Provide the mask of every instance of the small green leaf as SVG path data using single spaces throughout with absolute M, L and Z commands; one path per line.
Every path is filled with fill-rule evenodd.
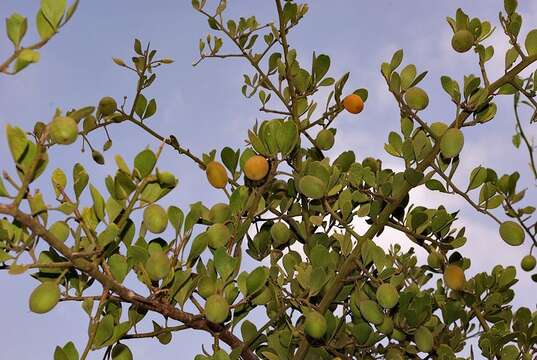
M 100 193 L 97 188 L 90 184 L 90 191 L 93 202 L 93 208 L 97 217 L 100 221 L 103 221 L 105 217 L 105 203 L 104 199 Z
M 84 168 L 80 163 L 76 163 L 73 168 L 73 185 L 76 198 L 79 199 L 81 194 L 87 185 L 89 181 L 89 176 Z
M 537 54 L 537 29 L 532 29 L 527 35 L 525 42 L 525 46 L 529 56 L 531 56 Z
M 55 30 L 51 24 L 49 22 L 45 16 L 42 10 L 39 10 L 36 17 L 36 22 L 37 30 L 42 40 L 46 40 L 50 38 L 55 34 Z
M 128 273 L 128 266 L 127 259 L 123 256 L 118 254 L 114 254 L 109 258 L 108 263 L 111 272 L 114 277 L 118 282 L 122 283 Z
M 64 15 L 67 4 L 67 0 L 42 0 L 41 5 L 41 10 L 43 14 L 50 24 L 55 28 L 59 25 L 60 21 Z
M 157 109 L 156 99 L 151 99 L 148 104 L 145 110 L 145 113 L 143 117 L 144 119 L 148 118 L 152 116 L 156 113 Z
M 146 149 L 141 152 L 135 157 L 134 164 L 135 169 L 137 170 L 140 178 L 144 178 L 149 175 L 152 171 L 156 163 L 157 159 L 154 153 L 150 149 Z
M 6 29 L 8 37 L 13 44 L 15 48 L 18 48 L 20 44 L 22 39 L 25 35 L 27 30 L 27 18 L 17 13 L 13 13 L 10 17 L 6 19 Z

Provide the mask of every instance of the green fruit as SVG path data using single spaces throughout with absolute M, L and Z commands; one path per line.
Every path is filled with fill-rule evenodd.
M 423 326 L 420 326 L 416 331 L 415 335 L 414 336 L 414 340 L 418 349 L 422 352 L 428 353 L 432 351 L 434 339 L 432 334 L 429 329 Z
M 100 101 L 98 107 L 99 110 L 103 117 L 104 116 L 108 116 L 112 114 L 116 111 L 117 107 L 117 104 L 115 100 L 111 97 L 103 97 Z
M 148 206 L 144 209 L 143 219 L 144 223 L 148 230 L 152 233 L 158 234 L 164 232 L 167 226 L 168 218 L 165 210 L 160 206 L 156 204 L 152 204 Z
M 448 125 L 442 122 L 434 122 L 429 127 L 433 135 L 437 137 L 437 138 L 441 138 L 448 128 Z
M 150 278 L 154 281 L 158 281 L 162 279 L 167 276 L 169 272 L 171 267 L 171 263 L 169 258 L 163 251 L 159 250 L 154 250 L 151 254 L 145 264 L 145 268 Z
M 474 38 L 471 32 L 467 30 L 459 30 L 453 35 L 451 43 L 454 50 L 460 53 L 466 52 L 472 48 L 474 42 Z
M 209 227 L 207 231 L 208 241 L 209 246 L 214 249 L 225 246 L 231 238 L 231 233 L 229 229 L 225 224 L 218 223 Z
M 270 230 L 271 235 L 274 242 L 274 247 L 278 247 L 287 243 L 288 242 L 291 235 L 291 232 L 285 223 L 281 222 L 280 222 L 273 224 Z
M 178 180 L 173 173 L 164 171 L 164 172 L 157 171 L 157 177 L 160 187 L 168 189 L 173 188 L 177 185 L 178 181 Z
M 119 344 L 115 345 L 112 351 L 112 360 L 132 360 L 133 356 L 131 351 L 126 345 L 118 343 Z
M 327 323 L 325 317 L 317 311 L 310 311 L 305 317 L 304 330 L 307 335 L 315 339 L 319 339 L 323 337 L 326 332 L 327 328 Z
M 369 300 L 361 300 L 358 305 L 360 312 L 363 318 L 369 322 L 376 325 L 381 325 L 384 320 L 384 315 L 381 310 L 379 306 L 375 301 Z
M 427 93 L 422 89 L 418 87 L 413 87 L 408 89 L 405 93 L 404 97 L 405 101 L 410 108 L 414 110 L 422 110 L 427 107 L 429 103 L 429 99 Z
M 323 129 L 318 134 L 315 141 L 318 146 L 321 150 L 329 150 L 334 144 L 335 139 L 334 135 L 331 130 Z
M 427 262 L 429 266 L 435 269 L 440 269 L 443 263 L 443 257 L 438 251 L 434 250 L 430 252 L 427 258 Z
M 214 323 L 223 323 L 227 318 L 229 314 L 229 305 L 223 296 L 219 295 L 220 294 L 216 294 L 209 297 L 206 302 L 205 306 L 205 310 L 206 318 L 210 321 Z
M 536 266 L 536 259 L 534 256 L 530 255 L 525 255 L 527 256 L 524 256 L 521 262 L 521 267 L 523 270 L 528 272 L 533 270 Z
M 378 287 L 376 293 L 377 301 L 382 307 L 386 309 L 390 309 L 394 307 L 398 303 L 399 299 L 399 295 L 397 290 L 394 286 L 389 283 L 385 283 Z
M 314 176 L 310 175 L 306 175 L 300 179 L 299 184 L 299 189 L 301 193 L 310 198 L 315 199 L 321 199 L 324 195 L 326 186 L 324 182 L 320 179 Z
M 32 312 L 40 314 L 46 313 L 53 309 L 59 301 L 60 297 L 60 291 L 58 285 L 54 282 L 44 282 L 34 289 L 30 296 L 29 301 L 29 307 Z
M 206 299 L 212 295 L 216 293 L 217 288 L 215 280 L 209 276 L 202 276 L 198 284 L 198 292 L 202 297 Z
M 385 360 L 404 360 L 404 355 L 402 351 L 396 348 L 394 348 L 392 347 L 387 350 L 385 354 Z
M 231 215 L 231 210 L 229 206 L 229 205 L 222 203 L 218 203 L 214 205 L 210 208 L 209 215 L 209 219 L 214 223 L 224 223 L 230 219 Z
M 522 227 L 517 223 L 513 221 L 505 221 L 500 225 L 499 232 L 502 239 L 508 244 L 512 246 L 519 246 L 523 244 L 525 237 L 525 233 Z
M 69 226 L 64 222 L 63 221 L 59 221 L 54 223 L 50 226 L 49 231 L 51 233 L 59 240 L 63 242 L 64 242 L 68 239 L 70 232 Z
M 461 151 L 463 147 L 464 143 L 464 136 L 461 130 L 456 128 L 450 128 L 445 132 L 440 141 L 440 150 L 442 154 L 445 158 L 452 158 L 458 155 Z
M 50 124 L 49 131 L 49 135 L 51 140 L 55 143 L 65 145 L 73 144 L 76 140 L 78 135 L 78 127 L 77 123 L 74 119 L 70 117 L 65 117 L 59 116 L 54 118 Z
M 394 323 L 391 317 L 387 316 L 385 316 L 383 321 L 382 324 L 378 325 L 377 328 L 379 332 L 386 335 L 390 335 L 393 332 L 394 328 Z

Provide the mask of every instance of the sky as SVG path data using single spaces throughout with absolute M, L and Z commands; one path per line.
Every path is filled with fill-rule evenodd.
M 207 60 L 195 67 L 191 66 L 198 56 L 198 39 L 207 35 L 207 21 L 192 9 L 189 1 L 94 0 L 82 1 L 73 19 L 41 52 L 41 61 L 14 77 L 0 76 L 0 126 L 10 123 L 30 130 L 36 120 L 49 121 L 56 108 L 67 109 L 96 104 L 102 96 L 132 97 L 136 81 L 130 73 L 113 64 L 111 57 L 130 58 L 135 36 L 157 49 L 160 56 L 173 58 L 175 63 L 159 69 L 157 80 L 147 93 L 147 97 L 156 97 L 158 104 L 157 114 L 147 122 L 161 134 L 174 134 L 182 144 L 198 154 L 226 146 L 243 147 L 247 132 L 257 120 L 267 119 L 266 115 L 259 112 L 257 99 L 245 99 L 240 92 L 243 73 L 253 74 L 248 65 L 241 60 Z M 502 0 L 446 1 L 414 0 L 400 1 L 310 0 L 310 13 L 288 39 L 304 65 L 309 63 L 312 52 L 329 54 L 333 60 L 329 75 L 337 78 L 347 71 L 351 72 L 348 89 L 364 87 L 370 91 L 364 112 L 359 117 L 342 114 L 335 123 L 338 133 L 331 156 L 348 149 L 354 150 L 360 160 L 369 155 L 381 158 L 385 167 L 401 168 L 401 164 L 382 150 L 390 131 L 399 129 L 398 110 L 380 73 L 380 63 L 389 60 L 396 49 L 403 48 L 405 52 L 404 64 L 413 62 L 420 71 L 430 71 L 421 86 L 429 92 L 430 106 L 422 115 L 428 122 L 439 121 L 450 122 L 454 112 L 448 97 L 440 87 L 439 77 L 447 74 L 461 81 L 464 74 L 479 73 L 474 53 L 457 54 L 450 47 L 451 30 L 444 19 L 461 7 L 468 13 L 497 24 L 497 15 L 503 4 Z M 37 282 L 26 275 L 14 277 L 0 272 L 0 315 L 4 329 L 0 337 L 1 358 L 16 358 L 22 360 L 51 357 L 54 347 L 73 340 L 80 350 L 86 342 L 86 316 L 77 304 L 63 304 L 44 316 L 31 314 L 27 306 L 27 298 Z M 466 142 L 457 180 L 464 185 L 471 169 L 480 165 L 494 168 L 501 174 L 521 170 L 520 188 L 528 188 L 528 199 L 535 199 L 536 191 L 527 166 L 527 154 L 511 145 L 514 126 L 511 97 L 499 100 L 500 109 L 495 120 L 483 126 L 466 131 Z M 411 193 L 411 203 L 434 207 L 443 204 L 450 210 L 462 209 L 458 225 L 467 227 L 468 243 L 461 251 L 473 261 L 469 274 L 487 270 L 495 263 L 517 266 L 530 247 L 509 248 L 500 240 L 495 222 L 476 213 L 458 198 L 418 190 Z M 147 146 L 155 149 L 160 144 L 134 127 L 124 124 L 110 129 L 114 147 L 105 154 L 107 162 L 104 166 L 94 165 L 88 152 L 80 153 L 80 143 L 69 148 L 53 147 L 46 175 L 59 166 L 69 175 L 74 163 L 80 162 L 91 171 L 92 182 L 102 190 L 104 176 L 115 173 L 113 156 L 120 152 L 130 164 L 136 154 Z M 224 199 L 222 194 L 208 187 L 203 173 L 190 161 L 165 148 L 160 168 L 177 173 L 180 186 L 162 201 L 166 205 L 174 204 L 186 209 L 189 204 L 199 200 L 209 205 Z M 210 343 L 206 334 L 189 331 L 176 334 L 171 344 L 163 346 L 153 339 L 129 343 L 137 359 L 176 359 L 179 351 L 185 360 L 200 352 L 202 343 Z M 265 0 L 229 0 L 227 17 L 256 15 L 261 23 L 275 19 L 274 2 Z M 36 39 L 33 20 L 40 1 L 2 0 L 0 4 L 0 16 L 5 17 L 16 11 L 31 18 L 28 38 Z M 516 269 L 520 280 L 515 305 L 535 309 L 534 286 L 528 274 Z M 493 80 L 503 73 L 503 55 L 508 46 L 504 35 L 497 31 L 488 43 L 496 45 L 496 54 L 488 68 Z M 528 0 L 520 0 L 520 11 L 524 17 L 523 34 L 537 26 L 537 2 Z M 0 143 L 0 168 L 14 171 L 6 144 L 3 139 Z M 405 238 L 394 232 L 387 232 L 379 242 L 384 246 L 397 242 L 409 246 Z M 9 56 L 10 44 L 5 36 L 0 36 L 0 60 Z M 102 146 L 103 136 L 91 136 L 97 146 Z M 100 359 L 103 353 L 95 352 L 89 359 Z M 531 136 L 537 135 L 534 129 L 527 132 Z M 357 229 L 363 229 L 363 223 L 356 223 Z

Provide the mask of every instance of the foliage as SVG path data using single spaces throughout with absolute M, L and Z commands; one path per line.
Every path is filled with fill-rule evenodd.
M 456 113 L 449 123 L 427 122 L 420 111 L 432 105 L 421 81 L 428 75 L 411 64 L 403 65 L 403 49 L 381 65 L 381 73 L 401 113 L 401 129 L 390 132 L 384 148 L 389 156 L 400 159 L 404 172 L 384 168 L 380 159 L 358 157 L 348 150 L 331 159 L 325 156 L 338 137 L 335 122 L 342 110 L 359 114 L 368 98 L 368 90 L 346 88 L 350 73 L 335 78 L 329 75 L 331 60 L 328 55 L 299 56 L 287 37 L 307 13 L 309 5 L 275 0 L 277 20 L 263 25 L 253 16 L 225 19 L 226 0 L 220 1 L 213 12 L 204 0 L 192 0 L 193 9 L 205 16 L 213 32 L 199 42 L 200 59 L 194 65 L 211 58 L 241 57 L 250 64 L 254 74 L 244 74 L 243 96 L 258 99 L 266 120 L 248 130 L 246 149 L 211 150 L 199 157 L 184 148 L 175 136 L 164 137 L 150 127 L 157 117 L 157 100 L 145 98 L 145 90 L 154 84 L 159 67 L 173 63 L 136 39 L 131 63 L 114 57 L 115 64 L 133 73 L 137 80 L 135 96 L 121 104 L 106 96 L 96 105 L 65 111 L 58 109 L 48 124 L 38 122 L 30 134 L 17 127 L 7 126 L 7 139 L 15 168 L 0 181 L 0 214 L 0 261 L 11 274 L 30 272 L 39 283 L 30 298 L 30 308 L 39 314 L 52 310 L 61 301 L 79 301 L 89 317 L 89 340 L 81 352 L 71 343 L 56 348 L 53 359 L 84 360 L 91 350 L 106 348 L 105 358 L 131 359 L 133 355 L 124 340 L 152 336 L 167 345 L 176 331 L 202 330 L 214 337 L 213 346 L 195 359 L 384 359 L 422 358 L 455 359 L 475 336 L 484 358 L 534 359 L 537 352 L 537 316 L 529 308 L 512 309 L 517 269 L 495 265 L 487 272 L 467 276 L 472 261 L 459 251 L 467 241 L 464 227 L 457 225 L 458 212 L 441 205 L 434 209 L 410 203 L 409 191 L 418 188 L 459 196 L 498 224 L 498 235 L 510 246 L 526 246 L 530 255 L 537 242 L 533 206 L 520 206 L 526 192 L 518 186 L 519 173 L 502 174 L 481 165 L 470 172 L 465 188 L 452 181 L 464 151 L 464 129 L 482 126 L 495 118 L 498 96 L 513 96 L 516 122 L 515 147 L 524 142 L 529 154 L 531 171 L 537 181 L 532 144 L 525 133 L 519 113 L 521 103 L 534 111 L 530 124 L 537 118 L 537 73 L 521 79 L 521 73 L 537 62 L 537 30 L 519 35 L 522 19 L 515 0 L 506 0 L 499 22 L 511 46 L 505 54 L 505 74 L 491 81 L 485 69 L 495 50 L 486 43 L 495 28 L 486 20 L 471 18 L 460 9 L 446 20 L 453 31 L 452 45 L 457 52 L 475 51 L 481 73 L 465 75 L 461 82 L 447 75 L 440 79 Z M 131 123 L 162 143 L 156 150 L 144 149 L 130 162 L 116 154 L 117 171 L 103 179 L 107 194 L 101 193 L 102 179 L 96 179 L 80 164 L 74 164 L 70 177 L 58 168 L 51 175 L 51 188 L 36 189 L 34 183 L 48 165 L 48 149 L 80 140 L 89 147 L 96 164 L 104 164 L 113 139 L 108 138 L 101 152 L 90 140 L 92 133 Z M 163 147 L 170 147 L 208 173 L 207 185 L 225 192 L 229 201 L 208 206 L 198 201 L 185 210 L 172 206 L 165 209 L 157 203 L 179 185 L 174 174 L 157 167 Z M 28 22 L 16 13 L 7 19 L 7 32 L 15 53 L 0 67 L 1 73 L 15 73 L 39 58 L 36 51 L 69 20 L 78 2 L 44 1 L 36 19 L 41 41 L 30 47 L 21 46 Z M 374 242 L 389 227 L 429 253 L 427 264 L 419 264 L 413 249 L 405 252 L 396 244 L 385 250 Z M 162 322 L 152 321 L 154 331 L 139 334 L 134 327 L 150 312 L 162 314 Z M 312 97 L 323 88 L 330 90 L 322 110 Z M 264 308 L 265 323 L 254 325 L 252 310 Z M 521 267 L 533 272 L 536 260 L 527 254 Z M 356 221 L 365 221 L 369 227 L 362 235 L 355 230 Z M 246 260 L 259 263 L 252 271 L 243 270 Z M 138 281 L 146 290 L 135 293 L 132 285 Z M 52 205 L 46 194 L 55 194 L 56 204 Z M 223 53 L 233 46 L 238 52 Z

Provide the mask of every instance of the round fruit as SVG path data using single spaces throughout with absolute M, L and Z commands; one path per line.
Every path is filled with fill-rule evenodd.
M 435 122 L 430 125 L 430 129 L 433 134 L 434 135 L 438 138 L 441 138 L 448 128 L 448 125 L 442 122 Z
M 115 345 L 112 351 L 112 360 L 132 360 L 133 356 L 131 351 L 126 345 L 118 343 L 119 344 Z
M 325 190 L 325 186 L 324 182 L 320 179 L 314 176 L 310 175 L 306 175 L 300 179 L 299 184 L 299 188 L 302 193 L 308 197 L 314 199 L 319 199 L 323 197 Z
M 145 264 L 145 268 L 150 278 L 154 281 L 158 281 L 164 278 L 169 273 L 171 266 L 170 260 L 166 254 L 161 250 L 154 250 L 151 254 Z
M 394 307 L 398 303 L 399 299 L 399 295 L 397 290 L 392 284 L 388 283 L 384 283 L 378 287 L 376 294 L 377 300 L 382 307 L 386 309 L 390 309 Z
M 203 298 L 207 298 L 216 293 L 217 288 L 216 285 L 216 281 L 212 278 L 209 276 L 203 276 L 200 280 L 198 284 L 198 292 Z
M 285 223 L 281 222 L 280 222 L 273 224 L 270 231 L 275 246 L 277 247 L 287 243 L 289 240 L 291 233 L 291 232 Z
M 458 290 L 462 290 L 466 281 L 465 277 L 464 272 L 459 266 L 451 264 L 446 267 L 444 271 L 444 279 L 445 283 L 450 289 L 458 291 Z
M 254 155 L 247 160 L 244 165 L 244 170 L 245 176 L 249 179 L 254 181 L 258 181 L 264 178 L 268 174 L 269 170 L 269 164 L 267 160 L 263 157 L 259 155 Z
M 108 116 L 112 114 L 116 111 L 117 107 L 117 104 L 114 98 L 106 96 L 102 98 L 99 103 L 98 108 L 100 112 L 103 116 Z
M 68 238 L 70 233 L 70 229 L 68 225 L 64 222 L 62 221 L 58 221 L 54 223 L 53 223 L 49 229 L 49 232 L 53 234 L 57 239 L 63 242 L 65 242 Z
M 70 117 L 65 117 L 59 116 L 54 118 L 50 124 L 49 133 L 50 137 L 52 141 L 58 144 L 67 145 L 74 143 L 76 141 L 78 134 L 78 126 L 75 120 Z
M 446 130 L 440 141 L 440 150 L 442 154 L 445 158 L 452 158 L 458 155 L 461 151 L 464 145 L 464 136 L 461 130 L 456 128 L 451 128 Z
M 164 232 L 167 226 L 168 218 L 165 210 L 160 206 L 156 204 L 152 204 L 148 206 L 144 209 L 143 219 L 144 223 L 148 230 L 152 233 L 158 234 Z
M 453 35 L 451 43 L 454 50 L 458 52 L 462 53 L 466 52 L 472 48 L 474 42 L 474 38 L 471 32 L 467 30 L 459 30 Z
M 376 325 L 381 325 L 384 320 L 384 316 L 381 310 L 376 302 L 372 300 L 364 300 L 359 302 L 358 306 L 361 314 L 364 319 L 369 322 Z
M 30 296 L 29 301 L 29 307 L 32 312 L 40 314 L 46 313 L 53 309 L 59 301 L 60 297 L 60 291 L 58 285 L 54 282 L 44 282 L 34 289 Z
M 217 223 L 209 227 L 207 231 L 208 241 L 209 246 L 214 249 L 224 246 L 227 244 L 231 236 L 231 232 L 227 226 L 221 223 Z
M 229 206 L 229 205 L 222 203 L 218 203 L 214 205 L 210 208 L 209 215 L 209 219 L 214 223 L 224 223 L 230 219 L 231 215 L 231 210 Z
M 227 173 L 225 167 L 220 163 L 215 161 L 211 161 L 206 168 L 206 175 L 209 182 L 213 187 L 218 188 L 224 188 L 228 181 Z
M 307 335 L 315 339 L 322 338 L 326 332 L 327 328 L 327 323 L 325 317 L 317 311 L 310 311 L 305 317 L 304 330 Z
M 429 266 L 435 269 L 439 269 L 442 265 L 443 263 L 443 257 L 438 251 L 434 250 L 429 253 L 429 254 L 427 258 L 427 262 Z
M 418 349 L 422 352 L 428 353 L 432 350 L 434 341 L 433 336 L 429 329 L 423 326 L 420 326 L 416 331 L 415 335 L 414 336 L 414 340 Z
M 321 150 L 329 150 L 334 144 L 335 139 L 334 135 L 331 130 L 323 129 L 318 133 L 315 141 L 318 146 Z
M 523 270 L 528 272 L 533 270 L 536 266 L 537 262 L 535 257 L 531 255 L 527 255 L 525 256 L 524 256 L 521 262 L 521 267 Z
M 216 294 L 209 297 L 206 302 L 205 307 L 205 313 L 208 320 L 214 323 L 223 323 L 227 318 L 229 314 L 229 305 L 223 296 L 219 295 L 220 294 Z
M 345 109 L 349 112 L 353 114 L 357 114 L 361 112 L 362 111 L 364 107 L 364 103 L 362 99 L 359 95 L 355 94 L 350 94 L 343 99 L 343 105 Z
M 405 93 L 404 98 L 407 104 L 411 109 L 416 110 L 422 110 L 427 107 L 429 103 L 429 99 L 427 93 L 422 89 L 418 87 L 413 87 L 408 89 Z
M 524 241 L 525 237 L 525 233 L 522 227 L 517 223 L 513 221 L 505 221 L 500 225 L 499 232 L 502 239 L 508 244 L 512 246 L 520 246 Z

